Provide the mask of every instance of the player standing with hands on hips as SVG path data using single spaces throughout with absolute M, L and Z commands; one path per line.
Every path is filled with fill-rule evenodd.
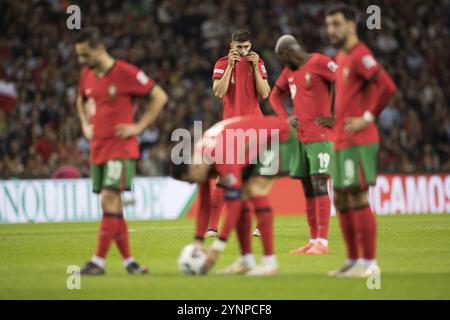
M 259 104 L 259 98 L 264 99 L 268 99 L 270 92 L 270 88 L 267 78 L 267 72 L 263 61 L 256 52 L 252 51 L 251 35 L 247 30 L 239 29 L 232 33 L 230 48 L 228 55 L 221 58 L 215 63 L 213 74 L 213 92 L 215 96 L 222 99 L 223 115 L 223 119 L 226 119 L 237 116 L 252 115 L 263 117 Z M 212 196 L 211 215 L 209 229 L 206 235 L 212 237 L 218 235 L 218 227 L 220 216 L 224 201 L 224 193 L 223 184 L 219 178 Z M 260 232 L 256 229 L 256 236 Z
M 75 48 L 78 59 L 83 68 L 81 72 L 77 102 L 77 109 L 80 119 L 83 133 L 90 142 L 90 151 L 91 171 L 93 183 L 93 191 L 100 194 L 101 206 L 103 214 L 98 235 L 97 251 L 91 259 L 81 270 L 81 275 L 99 275 L 105 273 L 105 259 L 111 243 L 115 242 L 122 256 L 125 269 L 131 274 L 143 274 L 148 273 L 148 269 L 138 264 L 131 255 L 130 251 L 127 226 L 123 214 L 122 191 L 131 189 L 131 181 L 135 172 L 136 161 L 139 157 L 139 148 L 137 140 L 137 136 L 156 119 L 168 99 L 167 95 L 163 89 L 138 68 L 122 60 L 116 60 L 109 55 L 99 30 L 91 27 L 84 29 L 77 34 Z M 133 100 L 135 96 L 148 97 L 147 109 L 139 121 L 134 123 L 134 107 Z
M 329 57 L 318 53 L 307 53 L 292 35 L 283 35 L 277 41 L 275 51 L 284 68 L 270 96 L 270 103 L 277 115 L 288 121 L 290 125 L 296 128 L 299 142 L 299 148 L 301 161 L 295 172 L 291 172 L 291 176 L 301 179 L 306 200 L 307 219 L 310 232 L 310 240 L 305 246 L 290 251 L 294 254 L 328 254 L 328 235 L 330 211 L 330 200 L 327 188 L 329 177 L 329 170 L 333 151 L 331 123 L 332 119 L 332 94 L 338 65 Z M 283 97 L 289 94 L 294 106 L 293 115 L 289 115 L 283 101 Z
M 330 276 L 345 277 L 366 277 L 377 267 L 376 258 L 376 220 L 368 201 L 368 187 L 375 184 L 377 169 L 377 156 L 380 139 L 375 121 L 375 117 L 379 115 L 385 107 L 396 90 L 396 85 L 388 74 L 375 59 L 370 49 L 359 40 L 357 33 L 357 13 L 355 9 L 346 5 L 340 5 L 329 8 L 325 15 L 326 31 L 332 45 L 339 49 L 335 59 L 339 67 L 336 74 L 335 91 L 335 121 L 334 126 L 335 146 L 335 153 L 332 178 L 334 191 L 334 202 L 339 214 L 340 223 L 347 250 L 347 262 L 338 270 L 330 272 Z

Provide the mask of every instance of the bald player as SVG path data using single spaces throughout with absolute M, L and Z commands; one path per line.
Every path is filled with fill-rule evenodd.
M 305 245 L 290 252 L 293 254 L 328 254 L 328 231 L 330 212 L 330 199 L 327 186 L 329 178 L 329 166 L 332 158 L 333 148 L 331 129 L 332 123 L 332 95 L 337 65 L 327 56 L 317 53 L 307 53 L 292 35 L 283 35 L 276 43 L 275 52 L 284 68 L 270 96 L 270 104 L 279 117 L 286 119 L 289 124 L 296 128 L 301 162 L 296 171 L 290 174 L 295 178 L 301 179 L 306 200 L 307 219 L 310 233 L 310 241 Z M 289 114 L 283 101 L 284 96 L 289 96 L 294 106 L 293 115 Z

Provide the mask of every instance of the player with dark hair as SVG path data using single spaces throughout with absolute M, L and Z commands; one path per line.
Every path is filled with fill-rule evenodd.
M 199 197 L 200 201 L 195 238 L 197 245 L 201 246 L 207 229 L 211 211 L 210 178 L 220 177 L 224 187 L 224 196 L 227 212 L 218 236 L 208 253 L 208 257 L 203 271 L 207 272 L 217 260 L 220 253 L 224 250 L 231 231 L 236 227 L 241 253 L 239 259 L 220 273 L 227 274 L 270 275 L 277 273 L 278 267 L 273 248 L 273 214 L 267 196 L 275 179 L 278 175 L 287 175 L 298 166 L 298 146 L 295 129 L 291 128 L 287 122 L 276 117 L 243 116 L 231 118 L 218 123 L 205 132 L 201 140 L 197 143 L 193 153 L 192 164 L 173 165 L 172 176 L 177 179 L 185 181 L 199 183 Z M 248 202 L 253 202 L 262 240 L 264 254 L 260 265 L 256 266 L 251 246 L 251 217 L 248 206 Z
M 123 207 L 121 192 L 125 190 L 130 190 L 135 168 L 135 163 L 139 155 L 137 136 L 149 125 L 153 123 L 166 103 L 168 98 L 164 90 L 160 87 L 140 69 L 122 60 L 116 60 L 109 55 L 99 29 L 90 27 L 79 32 L 76 39 L 75 50 L 82 68 L 77 101 L 77 107 L 83 133 L 90 142 L 90 151 L 91 171 L 93 183 L 93 192 L 100 193 L 101 205 L 103 215 L 98 235 L 97 251 L 88 263 L 80 270 L 82 275 L 96 275 L 105 273 L 104 265 L 106 256 L 112 241 L 116 243 L 124 261 L 124 265 L 130 274 L 143 274 L 148 272 L 147 268 L 140 266 L 131 255 L 130 251 L 127 226 L 123 214 Z M 148 97 L 147 110 L 138 122 L 134 122 L 134 108 L 133 99 L 136 96 Z
M 335 94 L 335 122 L 334 126 L 335 144 L 335 151 L 333 175 L 334 201 L 339 213 L 340 223 L 347 249 L 347 260 L 341 269 L 331 272 L 329 275 L 343 277 L 366 277 L 376 266 L 376 220 L 368 201 L 368 187 L 375 184 L 377 169 L 376 161 L 379 144 L 379 136 L 375 119 L 382 111 L 396 90 L 396 85 L 388 74 L 375 59 L 372 52 L 359 40 L 357 33 L 357 13 L 355 9 L 346 5 L 338 5 L 327 9 L 325 18 L 326 30 L 331 44 L 339 49 L 336 58 L 336 62 L 339 66 L 336 77 Z
M 285 67 L 278 79 L 275 87 L 270 96 L 270 104 L 278 115 L 296 128 L 299 141 L 300 156 L 302 160 L 298 171 L 293 173 L 293 178 L 301 178 L 306 199 L 306 211 L 310 234 L 310 241 L 304 246 L 290 252 L 294 254 L 300 253 L 309 254 L 328 254 L 328 232 L 330 212 L 330 200 L 327 187 L 329 178 L 329 171 L 333 150 L 331 130 L 332 118 L 331 110 L 332 100 L 332 89 L 334 84 L 337 65 L 327 56 L 317 53 L 308 54 L 292 35 L 283 35 L 278 39 L 274 52 Z M 294 115 L 290 116 L 283 102 L 283 97 L 289 93 L 294 106 Z
M 222 98 L 223 120 L 234 116 L 253 115 L 263 116 L 258 102 L 259 98 L 264 99 L 268 98 L 270 92 L 270 88 L 267 78 L 267 72 L 263 61 L 256 52 L 252 51 L 251 35 L 247 30 L 241 29 L 234 31 L 231 37 L 230 49 L 228 55 L 221 58 L 215 63 L 213 74 L 213 92 L 216 97 Z M 211 223 L 209 227 L 208 236 L 217 236 L 218 225 L 224 197 L 224 192 L 219 179 L 217 185 L 213 193 L 213 200 L 211 218 Z

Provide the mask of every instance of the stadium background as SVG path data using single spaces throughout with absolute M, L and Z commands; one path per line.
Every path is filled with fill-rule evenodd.
M 234 277 L 187 277 L 180 274 L 175 262 L 181 248 L 192 240 L 193 219 L 151 220 L 165 213 L 157 198 L 158 190 L 172 189 L 166 203 L 175 204 L 173 188 L 164 177 L 168 138 L 172 129 L 191 125 L 194 120 L 204 120 L 207 126 L 216 121 L 221 114 L 220 101 L 212 97 L 210 76 L 215 58 L 226 54 L 230 32 L 237 27 L 247 27 L 253 32 L 255 49 L 265 60 L 272 86 L 281 69 L 273 54 L 273 47 L 279 34 L 290 32 L 297 36 L 307 48 L 333 54 L 324 34 L 322 10 L 330 1 L 199 1 L 30 1 L 0 0 L 0 254 L 0 299 L 369 299 L 450 299 L 449 215 L 381 215 L 377 217 L 379 229 L 379 261 L 382 268 L 382 290 L 368 290 L 365 280 L 346 281 L 327 277 L 326 273 L 341 263 L 345 251 L 336 216 L 331 218 L 330 241 L 332 251 L 329 256 L 295 257 L 287 253 L 301 241 L 307 241 L 307 219 L 295 217 L 277 217 L 275 225 L 277 255 L 281 268 L 279 276 L 261 279 Z M 144 202 L 124 208 L 127 218 L 135 219 L 133 207 L 146 207 L 154 216 L 141 216 L 147 221 L 129 221 L 134 254 L 152 269 L 150 277 L 126 277 L 118 252 L 113 250 L 109 258 L 107 277 L 83 279 L 80 290 L 67 290 L 67 266 L 80 265 L 92 252 L 98 228 L 99 208 L 92 200 L 88 180 L 39 180 L 51 177 L 62 165 L 72 165 L 71 174 L 89 177 L 88 144 L 81 135 L 75 108 L 75 97 L 80 68 L 73 53 L 73 32 L 67 30 L 65 7 L 71 3 L 81 5 L 83 26 L 98 25 L 104 33 L 113 54 L 140 66 L 161 84 L 170 95 L 170 102 L 157 123 L 143 134 L 140 141 L 143 152 L 139 165 L 140 178 L 135 179 L 137 193 L 145 194 Z M 394 77 L 399 89 L 378 122 L 383 136 L 379 167 L 384 174 L 379 178 L 379 190 L 389 190 L 382 194 L 379 213 L 402 212 L 450 212 L 449 114 L 450 86 L 450 1 L 345 1 L 362 8 L 379 3 L 382 9 L 382 30 L 359 33 Z M 276 186 L 274 191 L 290 198 L 283 205 L 300 203 L 299 189 Z M 225 267 L 235 259 L 238 241 L 233 240 L 217 268 Z M 95 220 L 91 223 L 3 224 L 5 217 L 13 222 Z M 87 203 L 93 209 L 76 217 L 74 211 Z M 261 252 L 259 241 L 255 241 L 255 252 Z M 267 102 L 263 102 L 265 113 L 271 112 Z M 30 209 L 40 209 L 38 216 Z
M 191 128 L 194 120 L 203 120 L 204 130 L 221 118 L 221 101 L 213 96 L 211 89 L 211 75 L 214 61 L 227 53 L 230 35 L 237 27 L 249 28 L 253 35 L 253 48 L 265 61 L 272 87 L 282 68 L 273 53 L 275 41 L 283 33 L 293 33 L 309 51 L 320 51 L 332 56 L 336 53 L 328 44 L 323 26 L 323 8 L 332 1 L 205 1 L 72 1 L 2 1 L 0 5 L 2 33 L 0 37 L 0 176 L 3 186 L 1 211 L 24 216 L 17 221 L 33 221 L 26 213 L 55 201 L 34 190 L 46 188 L 25 182 L 17 187 L 16 179 L 89 177 L 88 142 L 81 134 L 75 103 L 80 68 L 74 55 L 73 42 L 75 32 L 66 28 L 66 7 L 70 4 L 80 5 L 82 27 L 94 25 L 101 29 L 112 54 L 139 66 L 164 87 L 170 96 L 169 103 L 155 124 L 146 130 L 139 138 L 142 155 L 137 168 L 139 176 L 164 176 L 167 171 L 170 135 L 173 129 L 183 127 Z M 381 174 L 414 174 L 415 184 L 409 189 L 404 176 L 382 176 L 388 185 L 377 198 L 379 211 L 416 213 L 421 212 L 449 212 L 450 203 L 450 147 L 450 1 L 429 2 L 428 1 L 382 1 L 382 30 L 368 30 L 362 22 L 360 36 L 370 46 L 381 63 L 395 79 L 399 89 L 378 121 L 382 139 L 378 162 Z M 277 189 L 292 190 L 272 197 L 276 211 L 283 213 L 303 212 L 302 198 L 293 207 L 289 197 L 301 194 L 294 183 L 284 181 Z M 377 1 L 346 1 L 363 9 Z M 273 113 L 266 100 L 261 102 L 265 114 Z M 159 180 L 152 180 L 148 188 L 156 191 Z M 382 203 L 386 197 L 393 198 L 388 209 Z M 142 101 L 136 100 L 138 115 L 142 110 Z M 65 200 L 64 208 L 79 200 Z M 154 218 L 165 216 L 154 212 L 148 214 Z M 184 196 L 188 204 L 192 190 Z M 174 216 L 186 214 L 184 208 Z M 403 190 L 396 193 L 395 184 Z M 64 199 L 68 191 L 61 191 Z M 361 12 L 362 21 L 367 14 Z M 55 214 L 63 209 L 53 209 Z M 394 177 L 401 182 L 393 183 Z M 146 198 L 156 197 L 154 193 Z

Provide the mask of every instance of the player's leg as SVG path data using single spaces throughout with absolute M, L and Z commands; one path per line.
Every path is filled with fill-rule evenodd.
M 252 176 L 247 181 L 245 185 L 246 194 L 253 204 L 259 227 L 261 234 L 261 238 L 263 249 L 263 256 L 260 265 L 254 268 L 246 274 L 252 276 L 267 275 L 272 275 L 278 273 L 278 265 L 274 251 L 274 236 L 273 215 L 273 211 L 268 198 L 268 195 L 276 179 L 274 177 L 266 176 Z
M 127 271 L 131 274 L 143 274 L 148 272 L 148 269 L 139 265 L 131 255 L 130 250 L 127 224 L 123 215 L 123 206 L 121 194 L 122 190 L 129 190 L 131 187 L 131 180 L 134 174 L 135 165 L 133 160 L 111 160 L 102 166 L 100 199 L 103 215 L 98 238 L 98 246 L 96 254 L 90 261 L 103 268 L 104 266 L 104 260 L 112 240 L 114 240 L 122 256 Z
M 210 222 L 206 236 L 209 237 L 216 237 L 218 234 L 218 228 L 220 217 L 224 202 L 224 189 L 221 183 L 220 176 L 216 182 L 216 186 L 212 194 L 211 203 Z
M 375 255 L 376 229 L 376 222 L 375 217 L 369 205 L 368 198 L 368 186 L 375 184 L 376 174 L 376 159 L 378 148 L 378 144 L 351 147 L 346 157 L 345 168 L 345 177 L 344 184 L 347 188 L 343 190 L 346 195 L 346 210 L 340 210 L 341 224 L 344 219 L 345 226 L 351 230 L 346 232 L 353 235 L 352 246 L 349 251 L 349 260 L 353 261 L 357 259 L 355 264 L 344 272 L 338 274 L 338 276 L 349 277 L 363 277 L 368 275 L 368 270 L 376 265 Z
M 123 205 L 121 193 L 123 191 L 130 191 L 133 177 L 134 177 L 136 168 L 136 161 L 134 160 L 125 159 L 120 161 L 122 165 L 121 171 L 122 173 L 120 180 L 112 184 L 112 190 L 116 190 L 115 197 L 117 200 L 117 210 L 121 210 L 122 214 L 120 215 L 118 232 L 114 240 L 122 256 L 124 265 L 127 270 L 130 274 L 143 274 L 148 273 L 148 269 L 139 265 L 131 255 L 129 241 L 128 228 L 123 213 Z
M 306 151 L 305 144 L 298 142 L 298 159 L 297 163 L 290 172 L 290 175 L 294 178 L 301 179 L 303 188 L 303 193 L 305 197 L 306 213 L 306 217 L 309 229 L 309 233 L 310 235 L 308 243 L 299 248 L 290 251 L 291 254 L 303 254 L 311 248 L 315 242 L 317 237 L 317 233 L 316 212 L 315 207 L 316 203 L 314 197 L 314 192 L 311 180 L 309 176 L 310 168 L 309 160 L 307 157 Z
M 232 264 L 219 272 L 219 274 L 225 275 L 226 274 L 243 274 L 251 270 L 255 265 L 255 259 L 254 255 L 252 251 L 251 240 L 251 228 L 252 222 L 250 209 L 250 205 L 249 201 L 242 201 L 241 214 L 236 224 L 236 230 L 239 243 L 240 249 L 241 254 L 237 261 Z
M 225 200 L 227 208 L 227 213 L 224 217 L 220 232 L 219 233 L 218 239 L 214 240 L 214 241 L 211 247 L 207 252 L 207 257 L 205 263 L 202 268 L 202 273 L 207 273 L 214 265 L 217 261 L 220 255 L 220 253 L 224 251 L 229 237 L 232 231 L 236 226 L 240 218 L 242 211 L 242 198 L 241 190 L 227 189 L 225 191 Z
M 368 187 L 375 184 L 376 176 L 376 160 L 378 149 L 378 144 L 371 144 L 369 145 L 360 146 L 357 148 L 360 159 L 358 166 L 358 177 L 360 186 L 359 190 L 349 193 L 349 206 L 355 217 L 360 251 L 360 258 L 356 266 L 346 272 L 343 276 L 358 277 L 367 277 L 374 268 L 378 268 L 376 260 L 376 232 L 377 226 L 375 216 L 370 207 L 368 199 Z
M 317 229 L 316 208 L 315 210 L 316 203 L 311 179 L 308 177 L 306 178 L 302 178 L 302 184 L 304 192 L 306 208 L 306 216 L 309 229 L 309 233 L 310 237 L 308 243 L 301 247 L 290 251 L 291 254 L 304 254 L 313 246 L 316 241 L 318 235 L 317 233 Z
M 356 224 L 356 220 L 354 214 L 350 209 L 348 201 L 348 189 L 359 185 L 351 165 L 349 164 L 359 160 L 355 154 L 353 148 L 347 148 L 341 150 L 335 151 L 333 159 L 333 169 L 332 173 L 334 193 L 334 198 L 333 200 L 336 208 L 342 234 L 346 248 L 346 260 L 341 268 L 329 272 L 329 275 L 334 276 L 339 276 L 354 266 L 357 262 L 359 258 L 359 246 L 357 229 Z
M 331 142 L 325 141 L 317 142 L 305 144 L 305 148 L 309 165 L 309 172 L 314 204 L 317 238 L 314 244 L 306 253 L 309 254 L 328 254 L 328 235 L 330 212 L 331 207 L 330 198 L 328 192 L 328 184 L 331 162 L 333 154 L 332 152 L 333 146 Z
M 81 274 L 86 275 L 97 275 L 104 274 L 105 263 L 105 259 L 109 249 L 112 239 L 113 239 L 116 222 L 113 216 L 103 213 L 98 233 L 96 253 L 85 265 L 81 270 Z M 96 164 L 91 164 L 91 176 L 93 187 L 93 193 L 100 193 L 102 189 L 104 170 L 105 164 L 98 165 Z

